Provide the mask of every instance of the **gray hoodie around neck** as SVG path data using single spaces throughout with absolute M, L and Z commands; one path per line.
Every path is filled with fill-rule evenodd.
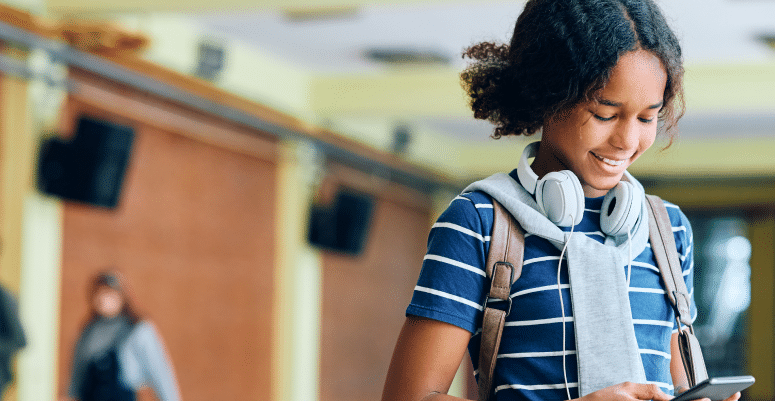
M 583 234 L 563 232 L 542 214 L 531 194 L 509 175 L 499 173 L 473 183 L 462 192 L 482 191 L 494 198 L 512 214 L 526 232 L 546 239 L 561 250 L 568 240 L 566 252 L 569 274 L 578 363 L 579 393 L 583 396 L 603 388 L 627 381 L 638 383 L 646 383 L 645 373 L 635 335 L 624 268 L 628 262 L 628 245 L 633 257 L 641 253 L 648 243 L 649 233 L 645 198 L 639 219 L 631 234 L 631 244 L 627 244 L 627 235 L 620 238 L 607 237 L 603 245 Z M 642 190 L 642 185 L 625 171 L 627 179 Z

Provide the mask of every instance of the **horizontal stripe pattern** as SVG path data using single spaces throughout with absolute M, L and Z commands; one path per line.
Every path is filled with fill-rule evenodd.
M 498 355 L 497 358 L 536 358 L 556 356 L 569 355 L 576 355 L 576 351 L 554 351 L 552 352 L 525 352 L 521 353 L 501 354 Z
M 468 270 L 475 273 L 480 275 L 486 277 L 486 272 L 481 269 L 458 261 L 453 259 L 442 256 L 437 255 L 427 254 L 424 258 L 424 260 L 432 260 L 444 263 L 453 266 Z
M 415 291 L 419 291 L 438 296 L 452 300 L 466 305 L 470 306 L 479 310 L 483 310 L 482 306 L 466 299 L 461 297 L 450 294 L 445 292 L 419 286 L 415 286 Z
M 664 294 L 668 293 L 663 289 L 645 288 L 637 288 L 631 287 L 630 289 L 629 287 L 629 292 L 640 292 L 645 293 L 660 294 Z
M 523 267 L 531 264 L 536 263 L 547 261 L 559 261 L 560 257 L 559 255 L 557 256 L 545 256 L 528 259 L 523 260 Z
M 497 387 L 496 392 L 507 388 L 514 389 L 518 389 L 534 391 L 538 390 L 561 389 L 565 389 L 565 383 L 561 383 L 559 384 L 550 384 L 528 385 L 521 385 L 517 384 L 503 385 Z M 577 388 L 579 384 L 575 382 L 573 383 L 568 383 L 568 387 L 573 388 Z
M 578 398 L 577 369 L 572 307 L 566 262 L 562 260 L 559 289 L 557 283 L 557 272 L 560 250 L 539 236 L 526 234 L 522 275 L 511 288 L 512 310 L 506 319 L 495 375 L 496 400 L 566 399 L 562 365 L 565 358 L 571 396 Z M 481 338 L 481 315 L 488 285 L 484 269 L 493 217 L 492 204 L 488 196 L 475 192 L 456 197 L 430 230 L 428 249 L 407 314 L 430 318 L 454 324 L 474 333 L 468 347 L 478 375 L 478 349 Z M 629 293 L 636 337 L 648 380 L 669 393 L 673 391 L 669 374 L 670 352 L 670 336 L 675 328 L 673 311 L 668 303 L 651 247 L 647 248 L 633 260 Z M 693 268 L 691 227 L 679 208 L 666 202 L 688 289 L 693 296 Z M 605 239 L 600 229 L 600 207 L 603 198 L 586 199 L 584 219 L 574 229 L 601 243 Z M 566 335 L 563 354 L 560 293 L 563 299 Z M 493 300 L 487 303 L 492 307 L 507 308 L 507 302 Z M 696 316 L 696 308 L 692 300 L 692 317 Z
M 537 287 L 533 288 L 530 288 L 513 293 L 510 297 L 513 298 L 524 295 L 536 292 L 545 291 L 558 291 L 558 285 L 548 285 L 546 286 Z M 571 285 L 567 284 L 563 284 L 559 286 L 559 290 L 565 289 L 569 289 Z
M 671 359 L 671 355 L 669 353 L 662 351 L 656 350 L 640 349 L 640 353 L 642 354 L 646 354 L 657 355 L 669 360 Z
M 431 228 L 447 228 L 455 230 L 471 236 L 483 242 L 486 240 L 482 235 L 464 227 L 451 223 L 435 223 Z
M 574 321 L 572 317 L 567 317 L 563 318 L 559 317 L 557 318 L 540 319 L 532 320 L 527 320 L 513 321 L 504 323 L 505 327 L 528 326 L 543 325 L 550 324 L 566 322 L 566 323 L 570 323 Z
M 633 319 L 633 324 L 638 325 L 651 325 L 662 326 L 671 327 L 672 329 L 673 324 L 671 321 L 667 321 L 648 319 Z

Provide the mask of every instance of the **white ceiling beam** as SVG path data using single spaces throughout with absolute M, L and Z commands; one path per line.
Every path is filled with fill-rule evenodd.
M 468 105 L 466 96 L 460 85 L 458 71 L 445 69 L 414 72 L 396 73 L 373 76 L 357 76 L 343 75 L 322 76 L 312 80 L 311 93 L 311 107 L 313 112 L 326 116 L 344 115 L 349 116 L 400 116 L 404 117 L 435 116 L 470 117 L 472 113 Z M 720 112 L 775 113 L 775 63 L 756 65 L 688 66 L 685 78 L 685 97 L 688 112 Z
M 738 112 L 760 112 L 775 113 L 775 63 L 752 64 L 708 65 L 690 65 L 686 67 L 685 80 L 685 87 L 687 110 L 692 111 L 710 112 L 717 111 L 721 113 Z
M 466 94 L 460 85 L 458 71 L 445 69 L 415 72 L 396 73 L 373 76 L 323 76 L 312 80 L 310 103 L 313 112 L 325 116 L 347 115 L 352 116 L 397 116 L 408 117 L 431 116 L 470 116 L 471 112 L 467 104 Z

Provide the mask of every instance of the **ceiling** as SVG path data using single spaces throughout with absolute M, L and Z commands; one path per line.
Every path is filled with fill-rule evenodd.
M 508 41 L 515 21 L 525 4 L 520 1 L 439 2 L 435 1 L 365 1 L 355 5 L 329 8 L 310 7 L 306 20 L 282 9 L 267 7 L 259 9 L 239 8 L 232 11 L 195 11 L 187 14 L 217 36 L 244 42 L 313 73 L 325 76 L 368 76 L 377 77 L 394 74 L 397 67 L 370 60 L 365 56 L 371 49 L 391 50 L 400 49 L 439 54 L 450 61 L 447 65 L 420 66 L 426 70 L 458 71 L 465 66 L 460 55 L 463 49 L 479 41 Z M 763 35 L 775 35 L 775 1 L 713 0 L 662 0 L 660 4 L 682 44 L 687 65 L 737 65 L 775 62 L 775 51 L 759 38 Z M 755 136 L 771 134 L 769 127 L 775 126 L 775 115 L 759 112 L 752 116 L 746 112 L 718 117 L 715 113 L 695 113 L 689 112 L 682 123 L 682 134 L 690 136 L 722 136 L 728 133 L 728 127 L 735 126 Z M 487 138 L 493 129 L 489 124 L 459 116 L 440 115 L 423 116 L 412 121 L 461 139 Z M 397 114 L 406 114 L 406 110 L 396 110 Z
M 312 111 L 328 118 L 363 116 L 397 120 L 443 133 L 451 139 L 474 141 L 485 140 L 492 132 L 492 126 L 485 122 L 472 120 L 460 94 L 457 76 L 464 63 L 460 55 L 464 48 L 480 41 L 507 41 L 525 1 L 396 0 L 219 0 L 217 7 L 212 0 L 137 0 L 130 2 L 119 0 L 46 0 L 47 6 L 52 13 L 138 13 L 171 12 L 184 15 L 204 28 L 216 39 L 240 42 L 315 76 L 312 98 L 324 98 L 325 105 L 312 105 Z M 775 36 L 775 0 L 658 0 L 682 44 L 687 67 L 764 65 L 775 66 L 775 50 L 758 38 L 764 35 Z M 720 81 L 702 88 L 701 103 L 691 99 L 689 111 L 682 121 L 681 132 L 684 137 L 724 137 L 731 128 L 755 137 L 772 135 L 771 127 L 775 126 L 775 100 L 762 101 L 761 88 L 775 88 L 774 68 L 739 73 L 732 71 L 722 76 L 712 69 L 702 70 L 706 81 Z M 450 61 L 445 65 L 387 65 L 368 59 L 365 55 L 373 49 L 428 52 Z M 728 91 L 736 77 L 748 83 L 747 91 Z M 333 99 L 332 93 L 346 93 L 349 97 Z
M 379 73 L 385 71 L 385 66 L 368 60 L 363 56 L 371 48 L 402 48 L 424 51 L 436 51 L 451 59 L 455 68 L 462 66 L 461 50 L 478 41 L 488 40 L 507 41 L 523 5 L 521 1 L 457 2 L 416 2 L 412 4 L 387 4 L 383 1 L 378 4 L 363 4 L 327 13 L 322 9 L 318 19 L 314 19 L 314 9 L 309 20 L 295 20 L 282 10 L 239 10 L 190 13 L 192 17 L 218 35 L 243 41 L 311 71 L 322 73 Z M 742 63 L 775 60 L 775 50 L 766 46 L 757 37 L 764 34 L 775 34 L 775 1 L 713 0 L 672 0 L 660 2 L 664 11 L 682 43 L 687 63 Z

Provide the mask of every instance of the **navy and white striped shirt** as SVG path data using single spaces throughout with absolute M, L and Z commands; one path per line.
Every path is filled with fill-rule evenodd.
M 511 287 L 512 311 L 506 319 L 493 380 L 497 400 L 566 400 L 562 363 L 562 323 L 557 278 L 560 250 L 543 238 L 526 234 L 522 275 Z M 493 219 L 492 202 L 487 194 L 474 192 L 456 197 L 431 229 L 421 272 L 406 314 L 443 321 L 471 331 L 473 336 L 468 346 L 475 371 L 478 364 L 483 300 L 488 286 L 484 269 Z M 650 245 L 632 261 L 629 294 L 635 332 L 648 383 L 656 384 L 668 394 L 674 393 L 670 371 L 670 337 L 676 331 L 674 313 L 669 303 Z M 693 300 L 692 230 L 687 219 L 677 206 L 665 202 L 672 226 L 686 284 L 692 300 L 692 319 L 696 317 L 696 307 Z M 573 320 L 567 265 L 563 260 L 560 279 L 566 320 L 565 346 L 567 376 L 572 398 L 578 398 L 578 378 Z M 600 198 L 587 198 L 583 221 L 574 228 L 574 235 L 586 235 L 602 243 L 605 239 L 600 227 L 600 209 L 604 200 Z

